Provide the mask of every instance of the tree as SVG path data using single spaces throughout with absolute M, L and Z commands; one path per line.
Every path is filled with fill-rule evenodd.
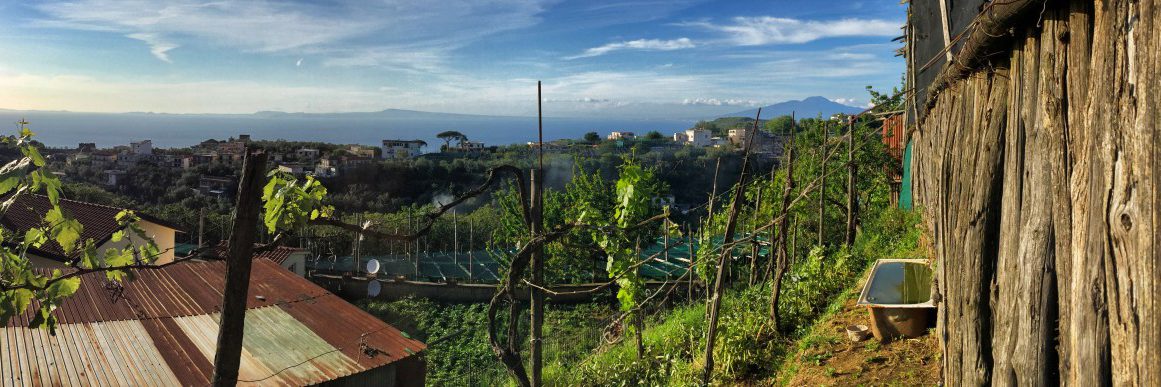
M 789 115 L 784 115 L 782 116 L 776 117 L 766 122 L 764 127 L 769 132 L 777 134 L 782 134 L 789 133 L 789 131 L 792 127 L 794 123 L 794 118 Z
M 650 131 L 645 135 L 645 139 L 650 140 L 660 140 L 664 138 L 664 137 L 660 132 L 656 131 Z
M 596 132 L 589 132 L 585 134 L 584 135 L 583 139 L 588 142 L 591 143 L 597 143 L 601 141 L 601 136 Z
M 460 132 L 452 130 L 453 131 L 445 131 L 437 134 L 437 138 L 438 138 L 446 142 L 442 149 L 450 149 L 450 144 L 453 140 L 460 144 L 467 140 L 466 136 Z

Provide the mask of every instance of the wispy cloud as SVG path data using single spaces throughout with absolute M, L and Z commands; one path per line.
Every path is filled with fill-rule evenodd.
M 627 50 L 668 51 L 692 48 L 696 47 L 692 40 L 685 37 L 671 40 L 647 39 L 642 39 L 611 43 L 600 46 L 587 49 L 583 53 L 565 58 L 569 60 L 574 59 L 592 57 L 603 55 L 616 51 Z
M 727 34 L 727 42 L 735 45 L 746 46 L 777 44 L 799 44 L 832 37 L 887 37 L 901 34 L 899 27 L 904 23 L 877 19 L 859 19 L 853 18 L 833 20 L 805 20 L 765 16 L 761 17 L 735 17 L 730 24 L 715 24 L 707 21 L 682 23 L 678 25 L 698 27 Z
M 80 30 L 116 32 L 147 43 L 152 53 L 160 60 L 169 61 L 167 52 L 183 45 L 201 44 L 265 53 L 314 53 L 340 59 L 356 49 L 389 50 L 401 53 L 420 51 L 424 47 L 442 47 L 444 50 L 426 50 L 438 53 L 466 45 L 486 35 L 536 24 L 544 7 L 541 0 L 492 0 L 488 1 L 454 0 L 435 2 L 387 1 L 377 3 L 354 0 L 339 0 L 326 5 L 309 2 L 282 2 L 225 0 L 206 3 L 192 0 L 150 1 L 116 0 L 47 1 L 37 7 L 47 17 L 37 24 L 43 26 Z M 351 63 L 362 65 L 366 60 L 352 59 Z
M 160 38 L 156 34 L 150 33 L 131 33 L 125 36 L 130 38 L 142 41 L 149 45 L 151 54 L 158 59 L 168 63 L 172 63 L 167 53 L 171 50 L 178 47 L 177 45 Z
M 754 100 L 734 99 L 701 98 L 687 98 L 682 101 L 682 105 L 697 105 L 720 106 L 758 106 L 763 103 Z

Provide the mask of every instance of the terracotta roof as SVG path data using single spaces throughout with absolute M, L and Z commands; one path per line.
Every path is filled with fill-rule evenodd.
M 60 203 L 62 210 L 71 215 L 83 225 L 81 240 L 94 239 L 98 245 L 108 240 L 112 234 L 120 229 L 116 217 L 124 208 L 108 206 L 61 198 Z M 18 197 L 8 211 L 0 215 L 0 225 L 21 234 L 31 228 L 42 226 L 44 216 L 51 207 L 47 197 L 39 194 L 25 194 Z M 37 255 L 64 261 L 76 256 L 79 251 L 67 256 L 56 241 L 50 241 L 34 251 Z M 143 220 L 180 231 L 176 225 L 140 212 L 135 213 Z
M 308 252 L 309 250 L 301 248 L 297 248 L 284 246 L 277 246 L 276 248 L 252 255 L 254 259 L 259 259 L 264 258 L 275 262 L 280 265 L 284 263 L 287 258 L 296 253 Z M 228 258 L 228 241 L 222 241 L 210 251 L 205 254 L 223 260 Z
M 55 338 L 45 330 L 25 328 L 33 316 L 31 310 L 10 320 L 6 327 L 0 327 L 0 385 L 157 385 L 208 384 L 212 369 L 226 263 L 188 261 L 158 269 L 136 271 L 136 279 L 118 285 L 107 282 L 101 273 L 84 274 L 80 289 L 53 312 L 60 321 Z M 427 346 L 314 284 L 266 260 L 255 260 L 249 290 L 240 380 L 263 380 L 260 384 L 283 385 L 307 385 L 333 380 L 408 359 Z

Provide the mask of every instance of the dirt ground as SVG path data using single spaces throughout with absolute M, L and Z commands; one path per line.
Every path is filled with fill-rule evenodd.
M 852 297 L 846 301 L 842 310 L 826 321 L 817 325 L 809 336 L 800 341 L 798 351 L 783 369 L 789 380 L 779 380 L 777 384 L 788 386 L 936 386 L 939 382 L 939 349 L 933 333 L 914 339 L 898 339 L 885 344 L 873 337 L 857 344 L 847 338 L 845 327 L 852 324 L 870 325 L 870 317 L 865 307 L 855 307 L 855 301 Z

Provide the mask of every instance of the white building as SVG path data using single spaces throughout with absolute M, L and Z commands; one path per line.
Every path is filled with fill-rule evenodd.
M 688 136 L 683 132 L 677 132 L 673 134 L 673 141 L 677 143 L 687 143 L 688 141 Z
M 624 131 L 625 132 L 619 131 L 612 131 L 607 137 L 608 140 L 610 140 L 634 139 L 636 135 L 632 132 Z
M 700 147 L 706 147 L 712 145 L 711 138 L 711 133 L 709 130 L 701 129 L 687 129 L 685 133 L 686 140 L 689 145 Z
M 146 139 L 148 140 L 144 140 L 130 143 L 130 153 L 136 155 L 152 155 L 152 149 L 153 151 L 151 140 Z
M 419 156 L 421 153 L 421 148 L 427 145 L 424 141 L 418 140 L 382 140 L 382 158 L 387 159 L 405 159 Z

